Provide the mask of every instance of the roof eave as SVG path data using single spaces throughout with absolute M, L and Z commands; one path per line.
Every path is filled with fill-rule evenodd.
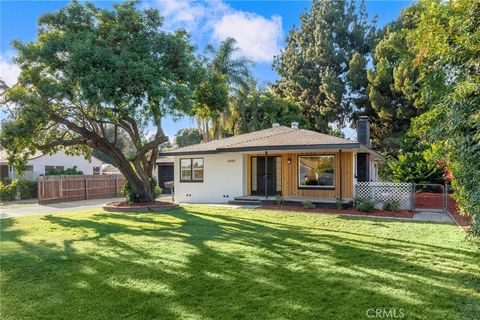
M 248 147 L 226 148 L 219 148 L 215 150 L 193 151 L 182 151 L 176 152 L 173 150 L 168 152 L 160 153 L 160 156 L 168 156 L 166 155 L 175 156 L 190 155 L 211 154 L 226 153 L 233 152 L 264 151 L 293 151 L 316 150 L 322 150 L 345 149 L 357 149 L 361 148 L 361 143 L 346 143 L 344 144 L 327 144 L 305 145 L 293 145 L 271 146 L 252 146 Z
M 360 148 L 362 152 L 365 152 L 370 154 L 381 161 L 385 161 L 386 159 L 383 155 L 369 147 L 365 145 L 361 144 L 360 143 Z

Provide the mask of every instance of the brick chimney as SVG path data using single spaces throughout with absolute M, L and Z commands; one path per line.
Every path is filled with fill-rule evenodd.
M 367 116 L 361 116 L 357 122 L 357 141 L 360 143 L 369 147 L 371 146 L 370 139 L 370 123 Z

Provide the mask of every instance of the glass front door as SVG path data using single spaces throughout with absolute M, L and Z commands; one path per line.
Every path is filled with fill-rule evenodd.
M 260 156 L 256 157 L 251 157 L 251 180 L 252 184 L 251 189 L 253 195 L 266 195 L 270 196 L 277 195 L 281 194 L 281 177 L 282 179 L 281 170 L 281 157 L 277 156 L 269 156 L 265 157 Z

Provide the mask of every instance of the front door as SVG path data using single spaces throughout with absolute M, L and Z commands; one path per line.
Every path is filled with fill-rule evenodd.
M 281 168 L 277 168 L 281 162 L 279 157 L 274 156 L 270 156 L 266 157 L 258 156 L 260 157 L 253 157 L 251 162 L 257 162 L 253 165 L 257 169 L 252 171 L 252 175 L 256 175 L 256 177 L 252 177 L 252 182 L 256 182 L 256 187 L 252 188 L 252 193 L 259 195 L 265 195 L 271 196 L 276 195 L 281 193 L 277 179 L 277 173 L 281 174 Z

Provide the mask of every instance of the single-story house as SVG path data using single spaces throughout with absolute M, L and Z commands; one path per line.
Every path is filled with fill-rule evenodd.
M 234 200 L 274 199 L 281 194 L 286 200 L 295 199 L 324 200 L 333 204 L 338 197 L 347 201 L 354 197 L 354 186 L 356 181 L 378 181 L 378 162 L 383 160 L 382 156 L 370 148 L 370 125 L 367 118 L 361 118 L 358 122 L 358 142 L 344 139 L 308 130 L 298 129 L 298 123 L 292 123 L 291 128 L 274 124 L 272 128 L 213 141 L 162 152 L 161 156 L 173 156 L 174 166 L 174 183 L 175 201 L 187 203 L 219 203 Z
M 64 169 L 76 167 L 86 175 L 102 175 L 102 161 L 92 156 L 91 161 L 87 160 L 82 156 L 72 156 L 66 155 L 62 150 L 52 155 L 43 154 L 42 152 L 38 151 L 28 159 L 25 172 L 21 176 L 16 173 L 13 167 L 8 165 L 7 156 L 7 152 L 3 149 L 0 153 L 0 180 L 7 178 L 22 178 L 30 180 L 36 180 L 41 175 L 47 175 L 49 169 Z

